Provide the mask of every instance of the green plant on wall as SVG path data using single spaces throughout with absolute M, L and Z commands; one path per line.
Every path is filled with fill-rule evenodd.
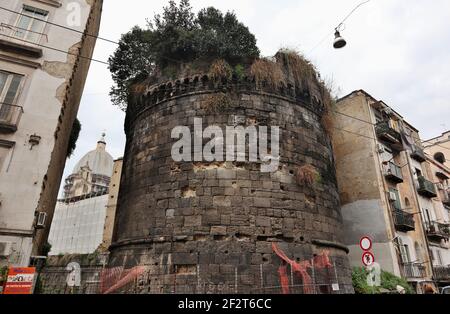
M 234 68 L 234 74 L 238 80 L 242 80 L 246 73 L 245 68 L 242 64 L 237 64 Z
M 47 242 L 43 245 L 42 250 L 43 257 L 44 256 L 48 256 L 49 252 L 51 251 L 52 245 L 48 242 Z
M 372 287 L 368 285 L 367 280 L 369 273 L 365 268 L 357 267 L 353 268 L 352 275 L 352 283 L 356 294 L 381 294 L 381 288 L 391 291 L 396 291 L 398 285 L 404 288 L 407 294 L 413 294 L 414 290 L 412 286 L 404 279 L 396 276 L 395 275 L 385 271 L 381 271 L 381 287 Z

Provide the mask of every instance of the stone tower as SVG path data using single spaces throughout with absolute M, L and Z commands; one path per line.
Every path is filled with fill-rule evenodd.
M 221 293 L 333 293 L 332 284 L 339 283 L 338 293 L 352 293 L 350 269 L 347 257 L 348 250 L 342 243 L 343 228 L 330 141 L 321 121 L 325 109 L 319 94 L 312 87 L 310 92 L 301 92 L 289 83 L 274 87 L 248 78 L 218 79 L 208 75 L 201 75 L 145 87 L 145 92 L 132 98 L 128 107 L 125 128 L 127 139 L 114 233 L 109 266 L 128 269 L 138 266 L 146 266 L 146 273 L 139 281 L 139 291 L 145 293 Z M 189 126 L 193 132 L 194 118 L 203 118 L 203 127 L 217 125 L 224 130 L 228 126 L 280 126 L 280 161 L 278 169 L 271 173 L 261 172 L 261 162 L 175 162 L 171 155 L 172 146 L 177 140 L 170 137 L 175 126 Z M 299 169 L 306 165 L 314 166 L 320 177 L 317 183 L 299 180 Z M 302 269 L 296 272 L 296 266 Z

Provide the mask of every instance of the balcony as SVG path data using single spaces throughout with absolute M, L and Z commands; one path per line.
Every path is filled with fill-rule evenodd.
M 394 223 L 397 230 L 402 232 L 406 232 L 415 230 L 415 224 L 414 215 L 404 211 L 400 209 L 395 209 L 393 212 L 394 219 Z
M 431 198 L 436 197 L 437 195 L 436 189 L 434 184 L 431 182 L 427 180 L 422 176 L 418 178 L 418 193 L 423 196 Z
M 382 121 L 377 124 L 375 128 L 377 136 L 381 139 L 382 139 L 391 143 L 401 143 L 401 136 L 399 132 L 394 128 L 391 121 Z
M 450 206 L 450 188 L 445 190 L 445 189 L 440 191 L 441 195 L 441 199 L 443 204 L 447 206 Z
M 439 281 L 450 281 L 450 266 L 434 266 L 433 268 L 435 276 L 435 279 Z
M 407 279 L 416 279 L 423 278 L 426 276 L 426 272 L 425 268 L 422 264 L 416 263 L 404 263 L 406 264 L 402 264 L 402 269 L 403 277 Z
M 397 183 L 401 183 L 404 182 L 401 168 L 394 163 L 392 162 L 388 162 L 388 163 L 384 165 L 384 174 L 386 178 L 387 179 L 393 182 Z
M 435 241 L 448 240 L 450 236 L 450 224 L 446 223 L 446 224 L 433 221 L 434 222 L 427 222 L 426 225 L 426 229 L 427 235 L 429 239 Z
M 422 162 L 426 161 L 426 157 L 423 149 L 417 145 L 412 145 L 412 148 L 411 157 L 416 160 L 420 162 Z
M 21 117 L 23 113 L 23 108 L 19 106 L 4 103 L 0 103 L 0 133 L 13 133 L 17 131 L 17 127 Z
M 42 37 L 47 35 L 34 32 L 30 30 L 25 30 L 19 27 L 4 23 L 0 23 L 0 34 L 4 38 L 0 38 L 0 50 L 10 53 L 18 54 L 27 57 L 35 59 L 40 59 L 43 55 L 43 50 L 36 44 L 40 41 Z M 27 34 L 31 34 L 32 40 L 23 39 Z

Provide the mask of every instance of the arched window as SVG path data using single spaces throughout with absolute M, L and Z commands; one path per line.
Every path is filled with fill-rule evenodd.
M 442 164 L 444 164 L 446 162 L 445 155 L 441 152 L 439 152 L 434 155 L 434 159 Z
M 406 208 L 410 208 L 411 206 L 409 199 L 406 197 L 405 198 L 405 206 Z

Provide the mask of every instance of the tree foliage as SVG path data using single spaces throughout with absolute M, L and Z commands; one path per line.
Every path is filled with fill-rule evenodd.
M 223 59 L 234 67 L 240 64 L 249 64 L 255 59 L 259 57 L 259 50 L 256 44 L 256 38 L 245 25 L 239 22 L 235 14 L 231 12 L 223 13 L 215 8 L 209 7 L 195 14 L 188 0 L 181 0 L 178 6 L 174 1 L 170 1 L 168 6 L 163 8 L 163 12 L 154 16 L 153 20 L 147 20 L 147 28 L 143 29 L 136 25 L 130 32 L 123 35 L 116 51 L 109 59 L 109 67 L 115 84 L 112 88 L 110 93 L 113 103 L 123 108 L 126 107 L 130 86 L 135 83 L 141 81 L 145 78 L 160 74 L 170 67 L 179 69 L 181 65 L 198 61 L 211 62 L 218 59 Z
M 70 158 L 72 155 L 76 147 L 76 144 L 79 137 L 79 135 L 81 131 L 81 124 L 77 117 L 74 121 L 71 131 L 69 139 L 69 143 L 67 153 L 67 158 Z

